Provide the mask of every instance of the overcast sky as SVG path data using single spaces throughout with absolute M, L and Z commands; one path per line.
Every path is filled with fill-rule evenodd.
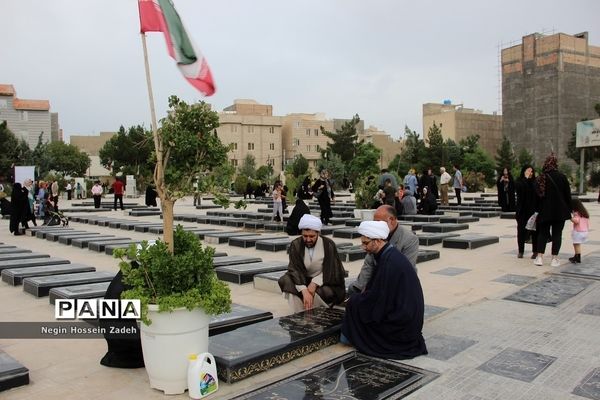
M 167 53 L 162 33 L 148 33 L 149 58 L 158 117 L 164 116 L 168 95 L 175 94 L 189 102 L 205 99 L 219 112 L 238 98 L 250 98 L 272 106 L 275 116 L 296 112 L 324 112 L 328 118 L 349 118 L 357 112 L 367 125 L 374 125 L 396 137 L 403 135 L 405 125 L 422 133 L 422 103 L 447 100 L 490 113 L 500 110 L 498 48 L 520 43 L 522 36 L 536 32 L 561 32 L 573 34 L 588 30 L 590 44 L 600 46 L 600 0 L 475 1 L 325 0 L 288 1 L 284 0 L 173 0 L 190 35 L 209 63 L 217 86 L 216 94 L 206 99 L 186 82 Z M 0 38 L 0 84 L 14 84 L 19 99 L 49 99 L 52 112 L 58 112 L 66 141 L 70 135 L 93 134 L 138 124 L 151 125 L 136 0 L 0 0 Z

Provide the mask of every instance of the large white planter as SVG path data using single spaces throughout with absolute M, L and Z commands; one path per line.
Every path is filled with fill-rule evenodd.
M 208 331 L 210 318 L 201 308 L 190 311 L 186 309 L 178 309 L 171 312 L 164 312 L 158 313 L 158 305 L 149 305 L 149 319 L 153 320 L 150 326 L 141 323 L 141 340 L 144 360 L 151 387 L 162 391 L 166 394 L 182 394 L 187 388 L 188 354 L 199 354 L 208 351 Z
M 360 219 L 364 221 L 368 221 L 373 220 L 373 217 L 376 210 L 374 209 L 356 209 L 355 208 L 354 213 L 355 218 Z

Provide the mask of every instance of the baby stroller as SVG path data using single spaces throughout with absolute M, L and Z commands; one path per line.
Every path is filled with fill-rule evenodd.
M 53 203 L 47 199 L 46 203 L 46 207 L 44 221 L 43 225 L 48 226 L 54 226 L 61 225 L 64 227 L 68 226 L 69 221 L 68 220 L 61 211 L 57 210 Z

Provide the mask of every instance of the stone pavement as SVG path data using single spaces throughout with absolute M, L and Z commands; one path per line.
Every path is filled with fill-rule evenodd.
M 417 265 L 426 303 L 434 312 L 425 320 L 424 335 L 431 354 L 404 363 L 441 374 L 437 379 L 405 398 L 412 399 L 447 399 L 468 400 L 521 399 L 600 399 L 600 281 L 574 276 L 564 277 L 569 282 L 585 281 L 580 292 L 570 297 L 553 281 L 542 287 L 563 296 L 561 304 L 550 306 L 504 299 L 530 284 L 550 278 L 571 264 L 566 259 L 572 255 L 569 222 L 564 229 L 560 268 L 550 268 L 549 245 L 544 266 L 534 266 L 528 252 L 523 260 L 516 257 L 516 223 L 512 220 L 495 217 L 470 223 L 468 233 L 500 236 L 500 242 L 472 250 L 442 248 L 441 244 L 422 248 L 440 250 L 440 258 Z M 151 389 L 144 369 L 125 370 L 102 367 L 99 363 L 107 348 L 102 339 L 0 339 L 0 349 L 30 369 L 31 384 L 0 393 L 1 399 L 164 399 L 162 392 Z M 227 399 L 309 368 L 351 351 L 350 347 L 338 344 L 234 384 L 221 383 L 219 391 L 209 398 Z M 117 272 L 117 261 L 106 255 L 28 236 L 11 236 L 8 232 L 8 220 L 0 222 L 0 242 L 94 266 L 100 271 Z M 2 282 L 0 286 L 0 321 L 53 321 L 53 309 L 46 298 L 37 298 Z M 281 295 L 255 289 L 252 284 L 229 284 L 234 302 L 272 312 L 275 317 L 288 314 L 287 306 Z M 231 255 L 253 255 L 270 262 L 285 259 L 285 252 L 270 252 L 217 244 L 212 246 Z M 92 225 L 73 223 L 73 228 L 108 234 L 124 235 L 135 239 L 153 239 L 153 234 L 118 230 Z M 583 262 L 590 253 L 600 252 L 600 232 L 591 230 L 589 243 L 583 246 Z M 192 207 L 191 198 L 177 203 L 175 213 L 206 213 Z M 155 216 L 132 218 L 120 211 L 109 211 L 101 215 L 152 222 L 161 221 Z M 584 203 L 590 212 L 593 229 L 600 218 L 600 204 Z M 356 276 L 362 264 L 361 260 L 343 264 L 352 276 Z M 546 300 L 544 290 L 525 299 L 534 302 Z M 358 246 L 359 239 L 333 239 L 337 242 L 350 242 Z M 192 223 L 182 223 L 188 226 L 208 226 Z M 186 394 L 169 398 L 187 399 Z M 260 205 L 250 205 L 249 210 L 256 210 Z

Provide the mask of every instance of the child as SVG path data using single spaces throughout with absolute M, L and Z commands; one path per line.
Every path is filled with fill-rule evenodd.
M 589 213 L 579 199 L 573 199 L 571 205 L 573 211 L 571 220 L 573 224 L 572 237 L 575 255 L 568 260 L 572 263 L 581 263 L 581 244 L 586 242 L 587 240 L 589 228 Z

